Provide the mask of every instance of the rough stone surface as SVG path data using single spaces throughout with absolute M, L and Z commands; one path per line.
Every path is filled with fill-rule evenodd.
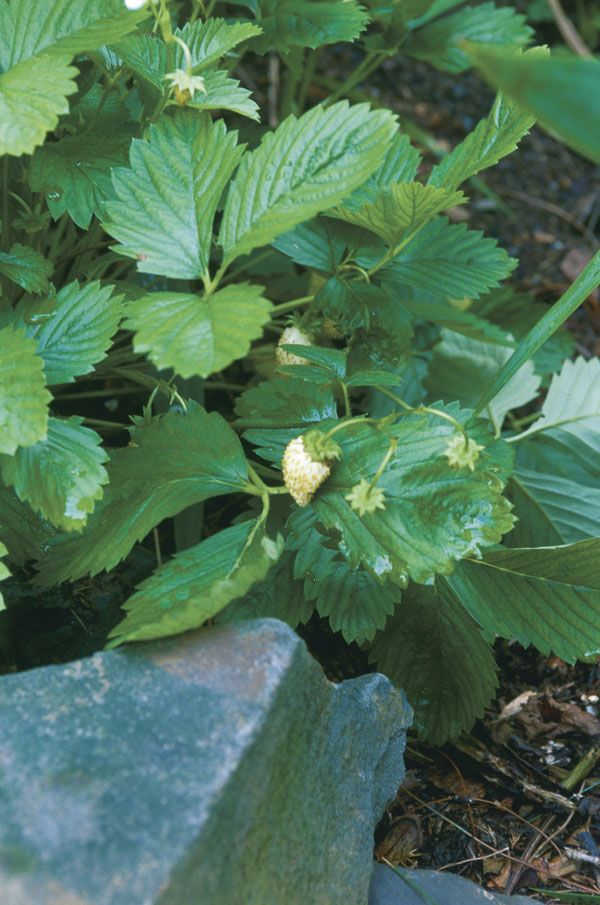
M 377 864 L 374 869 L 368 905 L 422 905 L 426 902 L 433 902 L 442 905 L 535 905 L 534 900 L 528 897 L 494 894 L 459 876 L 443 872 L 424 870 L 411 870 L 402 872 L 407 879 L 408 883 L 385 865 Z
M 5 905 L 339 905 L 366 905 L 372 865 L 372 828 L 403 777 L 404 730 L 411 714 L 403 696 L 381 674 L 333 685 L 327 681 L 301 641 L 288 627 L 274 619 L 204 630 L 170 641 L 99 654 L 89 659 L 0 678 L 0 904 Z

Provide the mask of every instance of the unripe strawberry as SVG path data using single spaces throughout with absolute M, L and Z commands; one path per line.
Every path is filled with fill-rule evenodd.
M 312 337 L 305 333 L 295 325 L 291 325 L 282 332 L 276 351 L 276 357 L 278 365 L 302 365 L 306 364 L 306 360 L 282 348 L 285 345 L 303 345 L 308 346 L 312 345 Z
M 326 462 L 315 461 L 305 447 L 304 438 L 300 436 L 289 442 L 286 448 L 283 458 L 283 476 L 284 482 L 295 502 L 302 507 L 308 504 L 316 491 L 327 478 L 331 471 L 330 465 Z

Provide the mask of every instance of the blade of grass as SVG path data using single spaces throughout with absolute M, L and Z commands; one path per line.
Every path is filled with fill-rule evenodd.
M 598 251 L 566 292 L 550 308 L 519 344 L 491 384 L 486 388 L 475 409 L 477 413 L 484 409 L 516 373 L 537 351 L 547 340 L 585 300 L 600 283 L 600 251 Z

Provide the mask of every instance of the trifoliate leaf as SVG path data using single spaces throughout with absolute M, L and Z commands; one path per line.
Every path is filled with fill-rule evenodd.
M 579 357 L 575 362 L 566 361 L 560 374 L 553 377 L 540 417 L 517 442 L 517 466 L 510 485 L 510 492 L 514 501 L 519 522 L 509 537 L 509 542 L 519 546 L 547 546 L 570 543 L 600 535 L 600 363 L 595 359 L 587 361 Z
M 384 285 L 389 286 L 391 292 L 401 293 L 406 286 L 429 293 L 434 297 L 445 300 L 449 298 L 475 298 L 495 287 L 512 272 L 517 262 L 498 246 L 495 240 L 483 237 L 482 232 L 467 230 L 465 224 L 450 225 L 446 218 L 438 218 L 423 227 L 386 269 L 380 271 Z M 371 254 L 364 262 L 370 266 L 376 262 Z
M 478 44 L 504 44 L 513 47 L 525 44 L 532 39 L 533 31 L 526 23 L 526 17 L 516 13 L 512 7 L 499 8 L 492 2 L 487 2 L 477 6 L 468 6 L 456 12 L 443 16 L 411 32 L 410 37 L 402 44 L 402 51 L 412 57 L 429 62 L 437 68 L 448 72 L 460 72 L 470 67 L 471 61 L 464 49 L 460 46 L 460 42 L 466 39 Z
M 42 359 L 37 355 L 35 342 L 26 336 L 23 330 L 8 326 L 0 330 L 0 453 L 12 455 L 19 446 L 31 446 L 46 436 L 48 423 L 48 404 L 51 398 L 50 393 L 46 390 L 44 376 Z
M 434 745 L 441 745 L 471 728 L 476 718 L 483 716 L 485 708 L 493 697 L 497 686 L 496 669 L 492 650 L 483 637 L 480 628 L 459 603 L 442 581 L 430 588 L 412 586 L 404 594 L 395 614 L 372 646 L 371 657 L 379 669 L 405 691 L 415 713 L 414 724 L 420 736 Z
M 282 541 L 276 542 L 268 538 L 261 523 L 253 520 L 230 527 L 176 556 L 144 582 L 124 606 L 127 614 L 111 633 L 109 647 L 114 647 L 125 642 L 146 640 L 174 635 L 200 626 L 234 600 L 241 597 L 258 581 L 262 581 L 281 553 Z
M 316 106 L 298 119 L 290 115 L 274 132 L 266 133 L 258 149 L 245 155 L 227 196 L 219 240 L 224 249 L 226 262 L 270 242 L 282 233 L 338 203 L 366 180 L 382 162 L 395 130 L 395 118 L 387 111 L 370 111 L 367 104 L 351 106 L 343 101 L 326 108 Z
M 489 636 L 499 635 L 505 638 L 514 638 L 525 646 L 532 644 L 544 655 L 553 653 L 567 662 L 600 654 L 600 539 L 596 538 L 570 545 L 535 549 L 504 549 L 488 553 L 483 561 L 470 559 L 460 564 L 453 575 L 446 579 L 454 594 Z
M 410 183 L 414 181 L 421 159 L 421 155 L 411 144 L 407 135 L 397 131 L 390 145 L 381 164 L 369 178 L 344 201 L 343 208 L 349 210 L 357 210 L 367 203 L 374 202 L 381 193 L 390 189 L 395 183 Z
M 130 169 L 118 169 L 113 172 L 113 182 L 117 200 L 109 201 L 106 206 L 105 229 L 121 243 L 119 253 L 137 259 L 139 271 L 183 279 L 199 278 L 207 269 L 210 252 L 213 219 L 220 197 L 244 149 L 236 145 L 237 133 L 228 132 L 223 121 L 212 122 L 207 114 L 200 116 L 192 111 L 180 111 L 174 118 L 164 117 L 148 129 L 149 141 L 133 140 L 130 152 Z
M 76 224 L 84 229 L 88 228 L 93 214 L 100 216 L 102 211 L 102 203 L 112 195 L 111 168 L 126 165 L 130 140 L 129 128 L 123 128 L 117 135 L 106 135 L 104 130 L 94 129 L 75 135 L 68 135 L 56 142 L 49 142 L 37 150 L 31 162 L 29 182 L 32 191 L 45 193 L 49 210 L 56 221 L 66 210 Z
M 455 188 L 477 173 L 496 164 L 500 159 L 514 151 L 522 137 L 526 135 L 535 122 L 535 118 L 518 106 L 509 98 L 499 92 L 488 116 L 479 122 L 473 131 L 432 169 L 429 179 L 429 184 L 435 186 L 443 186 L 448 189 Z
M 394 184 L 379 194 L 373 202 L 369 202 L 356 210 L 348 210 L 343 207 L 334 209 L 336 214 L 348 222 L 369 230 L 379 236 L 389 245 L 393 247 L 397 245 L 410 233 L 417 230 L 437 214 L 467 201 L 463 193 L 442 188 L 437 188 L 417 182 L 403 182 Z
M 75 280 L 63 287 L 56 296 L 55 309 L 50 315 L 39 318 L 39 323 L 28 324 L 27 333 L 36 340 L 38 353 L 43 359 L 47 383 L 51 385 L 72 382 L 75 377 L 92 372 L 94 364 L 104 359 L 112 338 L 118 327 L 121 315 L 121 295 L 113 295 L 114 287 L 110 285 L 102 286 L 98 280 L 81 287 Z
M 69 64 L 69 57 L 62 55 L 43 55 L 22 61 L 0 75 L 0 156 L 7 154 L 16 156 L 33 153 L 36 146 L 42 144 L 48 131 L 54 129 L 61 114 L 67 113 L 69 108 L 67 97 L 75 92 L 77 88 L 74 78 L 78 71 Z
M 33 511 L 29 505 L 20 501 L 12 489 L 4 486 L 0 481 L 0 540 L 8 547 L 10 559 L 20 565 L 31 559 L 39 558 L 55 533 L 54 529 Z
M 81 418 L 72 417 L 65 420 L 49 418 L 47 437 L 31 446 L 18 449 L 14 457 L 6 458 L 0 465 L 3 481 L 13 487 L 21 500 L 28 503 L 52 524 L 67 531 L 78 530 L 84 525 L 97 500 L 102 496 L 102 485 L 108 481 L 108 475 L 102 464 L 108 460 L 108 454 L 100 447 L 101 439 L 96 432 L 83 426 Z
M 429 414 L 411 414 L 380 430 L 359 422 L 335 436 L 343 451 L 341 461 L 333 466 L 331 475 L 316 494 L 311 504 L 320 521 L 336 540 L 341 551 L 353 565 L 363 564 L 376 578 L 389 580 L 402 587 L 410 579 L 423 583 L 430 583 L 435 574 L 447 574 L 452 571 L 454 561 L 476 553 L 480 548 L 497 542 L 513 525 L 509 502 L 500 494 L 510 472 L 512 456 L 510 448 L 504 441 L 494 440 L 482 421 L 468 421 L 469 413 L 454 407 L 436 406 L 467 424 L 468 436 L 484 447 L 472 472 L 469 468 L 452 468 L 445 456 L 445 450 L 455 431 L 454 427 L 440 417 Z M 397 444 L 378 483 L 385 496 L 385 509 L 360 517 L 345 498 L 360 479 L 372 481 L 382 461 L 389 451 L 392 439 Z
M 490 383 L 513 353 L 511 348 L 470 338 L 450 330 L 442 329 L 442 341 L 435 347 L 428 376 L 425 384 L 433 399 L 441 398 L 447 402 L 458 400 L 466 407 L 475 407 L 480 395 L 481 386 Z M 533 363 L 528 361 L 496 396 L 482 414 L 490 417 L 495 427 L 501 427 L 508 411 L 520 407 L 536 397 L 541 381 L 540 377 L 534 373 Z
M 261 336 L 263 327 L 270 319 L 271 303 L 262 296 L 262 287 L 247 282 L 228 286 L 205 299 L 196 295 L 172 292 L 157 292 L 143 297 L 127 306 L 128 318 L 124 326 L 135 332 L 134 347 L 136 352 L 147 352 L 150 359 L 159 369 L 172 368 L 184 378 L 196 375 L 205 377 L 228 366 L 248 352 L 251 342 Z
M 67 6 L 63 0 L 37 0 L 33 4 L 28 0 L 3 0 L 0 4 L 0 68 L 6 69 L 43 51 L 63 54 L 69 57 L 86 50 L 92 50 L 104 44 L 117 40 L 135 29 L 138 23 L 148 16 L 148 10 L 133 12 L 127 10 L 122 0 L 96 0 L 92 3 L 87 0 L 70 0 Z
M 294 578 L 304 580 L 304 594 L 307 601 L 314 601 L 319 614 L 324 618 L 328 618 L 333 631 L 340 631 L 347 642 L 360 644 L 373 639 L 377 631 L 383 628 L 400 597 L 398 588 L 390 584 L 382 584 L 369 573 L 361 569 L 355 569 L 335 550 L 323 545 L 323 538 L 315 528 L 316 517 L 312 510 L 294 512 L 288 524 L 291 530 L 286 546 L 290 549 L 297 551 L 294 566 Z
M 315 48 L 328 44 L 355 40 L 368 23 L 368 16 L 355 0 L 258 0 L 256 7 L 258 21 L 265 35 L 257 43 L 258 49 L 265 51 L 271 46 L 275 47 L 281 54 L 287 54 L 290 47 L 295 46 Z
M 266 577 L 252 587 L 244 597 L 231 603 L 218 614 L 216 621 L 220 624 L 263 618 L 276 618 L 282 620 L 295 629 L 299 625 L 308 622 L 314 610 L 313 602 L 305 599 L 302 580 L 294 580 L 293 573 L 294 555 L 285 549 L 278 561 L 271 567 Z
M 170 413 L 137 429 L 133 436 L 133 445 L 115 451 L 107 467 L 110 483 L 81 535 L 63 537 L 52 547 L 42 565 L 43 584 L 50 584 L 111 568 L 129 553 L 132 547 L 164 519 L 175 515 L 189 506 L 218 495 L 247 490 L 247 467 L 240 441 L 222 417 L 216 413 L 209 414 L 197 404 L 189 402 L 187 415 Z
M 47 291 L 49 287 L 48 280 L 53 270 L 53 265 L 32 247 L 19 244 L 14 244 L 8 252 L 0 251 L 0 273 L 29 292 L 38 294 Z

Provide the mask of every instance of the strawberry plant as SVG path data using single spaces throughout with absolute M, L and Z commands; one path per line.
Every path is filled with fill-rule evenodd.
M 2 244 L 0 258 L 0 578 L 35 560 L 38 585 L 51 586 L 116 568 L 149 535 L 187 511 L 192 527 L 176 536 L 178 550 L 138 586 L 108 644 L 164 637 L 214 621 L 273 615 L 297 627 L 318 611 L 345 640 L 368 648 L 373 662 L 408 691 L 422 733 L 437 743 L 468 728 L 495 692 L 496 674 L 491 642 L 499 635 L 573 662 L 600 652 L 599 524 L 600 365 L 577 357 L 562 324 L 600 281 L 598 255 L 551 309 L 510 288 L 516 262 L 491 238 L 449 219 L 446 212 L 466 203 L 469 179 L 513 151 L 533 123 L 533 114 L 499 93 L 487 118 L 431 169 L 390 111 L 348 101 L 347 94 L 385 59 L 399 51 L 453 73 L 466 68 L 486 44 L 509 44 L 513 61 L 542 60 L 544 49 L 515 50 L 531 33 L 512 8 L 429 0 L 357 3 L 352 0 L 247 0 L 239 3 L 85 0 L 0 0 L 0 153 L 2 157 Z M 355 41 L 363 59 L 346 80 L 323 97 L 318 74 L 324 46 Z M 128 424 L 95 417 L 90 401 L 135 396 Z

